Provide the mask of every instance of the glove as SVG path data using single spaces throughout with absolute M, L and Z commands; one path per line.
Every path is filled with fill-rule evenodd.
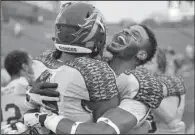
M 49 83 L 43 82 L 45 83 L 37 83 L 33 85 L 31 89 L 26 92 L 26 98 L 27 102 L 29 102 L 31 104 L 42 106 L 50 110 L 54 111 L 58 111 L 57 103 L 60 99 L 60 93 L 56 91 L 55 91 L 58 86 L 58 84 L 56 83 Z
M 37 112 L 35 113 L 30 113 L 24 114 L 24 123 L 26 126 L 35 127 L 35 125 L 39 125 L 44 126 L 46 125 L 44 124 L 47 117 L 48 116 L 55 115 L 57 114 L 49 113 L 51 114 L 45 113 L 41 113 Z
M 150 126 L 150 128 L 148 132 L 149 133 L 154 133 L 157 129 L 156 123 L 155 123 L 153 114 L 150 112 L 150 113 L 146 119 L 146 123 L 147 121 Z
M 18 122 L 14 123 L 6 125 L 1 125 L 1 134 L 20 134 L 24 133 L 27 129 L 27 127 L 21 122 Z

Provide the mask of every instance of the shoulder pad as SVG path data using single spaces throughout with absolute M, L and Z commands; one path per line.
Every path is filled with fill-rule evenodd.
M 143 103 L 149 107 L 154 109 L 158 108 L 160 104 L 163 99 L 163 87 L 161 83 L 145 68 L 141 67 L 137 67 L 136 69 L 132 70 L 128 70 L 124 72 L 124 73 L 128 75 L 133 74 L 137 79 L 139 83 L 139 90 L 137 94 L 133 99 L 139 101 Z
M 117 87 L 115 74 L 111 69 L 107 63 L 97 60 L 89 58 L 79 57 L 81 58 L 77 58 L 74 60 L 66 63 L 66 65 L 71 67 L 74 68 L 80 72 L 83 77 L 85 81 L 86 86 L 88 90 L 90 99 L 92 101 L 97 101 L 106 99 L 110 99 L 115 96 L 118 95 L 118 89 Z
M 48 68 L 52 69 L 56 69 L 63 65 L 63 63 L 57 60 L 52 57 L 53 53 L 53 51 L 51 50 L 46 50 L 46 51 L 42 53 L 42 54 L 35 58 L 35 60 L 37 60 L 41 62 Z
M 180 77 L 174 76 L 170 76 L 162 74 L 156 74 L 157 79 L 162 83 L 165 84 L 165 85 L 167 89 L 167 96 L 180 96 L 186 93 L 186 91 L 184 83 L 182 78 Z

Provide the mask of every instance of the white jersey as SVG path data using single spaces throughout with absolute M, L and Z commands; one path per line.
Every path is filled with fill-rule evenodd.
M 117 77 L 117 82 L 120 96 L 121 100 L 119 107 L 134 115 L 137 119 L 137 123 L 136 127 L 137 127 L 143 123 L 146 119 L 152 107 L 153 108 L 157 108 L 160 104 L 163 98 L 163 90 L 160 83 L 155 79 L 156 78 L 145 69 L 140 67 L 133 70 L 126 71 Z
M 158 79 L 163 85 L 163 89 L 166 89 L 168 97 L 165 97 L 162 101 L 159 107 L 155 110 L 153 110 L 153 111 L 155 115 L 155 120 L 157 124 L 157 130 L 155 133 L 159 134 L 160 133 L 171 133 L 169 134 L 185 133 L 185 124 L 182 120 L 184 110 L 185 106 L 185 95 L 186 91 L 183 80 L 181 77 L 174 76 L 170 76 L 163 74 L 157 74 L 155 75 Z M 180 92 L 180 94 L 176 94 L 181 96 L 171 96 L 174 95 L 175 91 Z
M 82 106 L 82 100 L 92 101 L 96 101 L 106 99 L 110 99 L 118 94 L 117 87 L 115 81 L 116 77 L 114 73 L 110 68 L 106 62 L 102 63 L 101 61 L 95 60 L 88 58 L 80 57 L 82 58 L 77 58 L 71 62 L 67 63 L 59 68 L 54 70 L 47 70 L 40 75 L 39 80 L 43 80 L 47 82 L 58 83 L 58 87 L 57 89 L 61 94 L 61 101 L 59 104 L 59 110 L 60 114 L 72 120 L 76 121 L 80 121 L 84 122 L 89 121 L 93 122 L 93 117 L 91 113 L 86 111 Z M 46 77 L 48 78 L 44 80 L 45 76 Z M 109 82 L 107 83 L 103 82 L 105 81 Z
M 27 85 L 28 87 L 28 82 L 25 77 L 21 77 L 12 81 L 5 87 L 1 87 L 1 106 L 3 117 L 3 122 L 9 122 L 7 123 L 18 121 L 16 120 L 21 120 L 22 116 L 28 109 L 26 105 L 25 104 Z
M 33 60 L 33 68 L 35 76 L 36 79 L 40 81 L 55 83 L 58 83 L 58 88 L 57 90 L 61 93 L 62 97 L 62 99 L 60 103 L 59 104 L 59 110 L 60 114 L 72 120 L 77 121 L 91 121 L 93 117 L 92 116 L 92 115 L 84 110 L 81 105 L 81 99 L 89 100 L 89 94 L 87 91 L 83 78 L 77 70 L 63 64 L 62 65 L 64 66 L 56 66 L 58 62 L 58 61 L 51 62 L 51 57 L 47 56 L 50 55 L 51 51 L 47 51 L 37 60 Z M 45 76 L 47 76 L 47 77 L 44 81 Z

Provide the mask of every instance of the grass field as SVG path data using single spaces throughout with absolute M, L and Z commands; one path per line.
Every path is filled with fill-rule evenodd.
M 2 24 L 1 41 L 1 56 L 3 56 L 8 52 L 12 50 L 17 49 L 23 48 L 24 49 L 32 55 L 35 56 L 39 55 L 42 52 L 46 49 L 54 47 L 52 45 L 52 40 L 46 38 L 46 34 L 48 33 L 52 34 L 53 23 L 51 22 L 47 22 L 47 24 L 43 25 L 29 25 L 24 22 L 21 23 L 25 26 L 24 29 L 24 36 L 19 39 L 16 39 L 13 35 L 13 30 L 14 21 L 11 21 L 9 25 Z M 192 28 L 180 28 L 179 27 L 179 31 L 175 29 L 173 28 L 169 28 L 154 29 L 155 32 L 158 40 L 159 46 L 165 47 L 172 46 L 175 50 L 179 52 L 184 53 L 186 44 L 193 44 L 194 46 L 194 39 L 190 37 L 186 36 L 183 35 L 180 31 L 184 31 L 193 37 L 194 37 L 194 27 L 190 27 Z M 187 91 L 185 113 L 184 111 L 184 116 L 183 118 L 187 126 L 187 128 L 191 128 L 194 122 L 194 72 L 193 70 L 191 76 L 185 78 L 185 83 Z M 119 30 L 120 30 L 120 28 L 108 26 L 108 36 L 107 41 L 108 43 L 111 39 L 112 35 Z M 194 132 L 194 128 L 193 128 L 191 132 L 192 133 Z

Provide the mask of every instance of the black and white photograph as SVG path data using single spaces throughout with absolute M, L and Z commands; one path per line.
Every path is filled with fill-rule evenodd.
M 1 1 L 1 134 L 194 134 L 194 63 L 195 59 L 194 50 L 194 1 L 29 1 Z

